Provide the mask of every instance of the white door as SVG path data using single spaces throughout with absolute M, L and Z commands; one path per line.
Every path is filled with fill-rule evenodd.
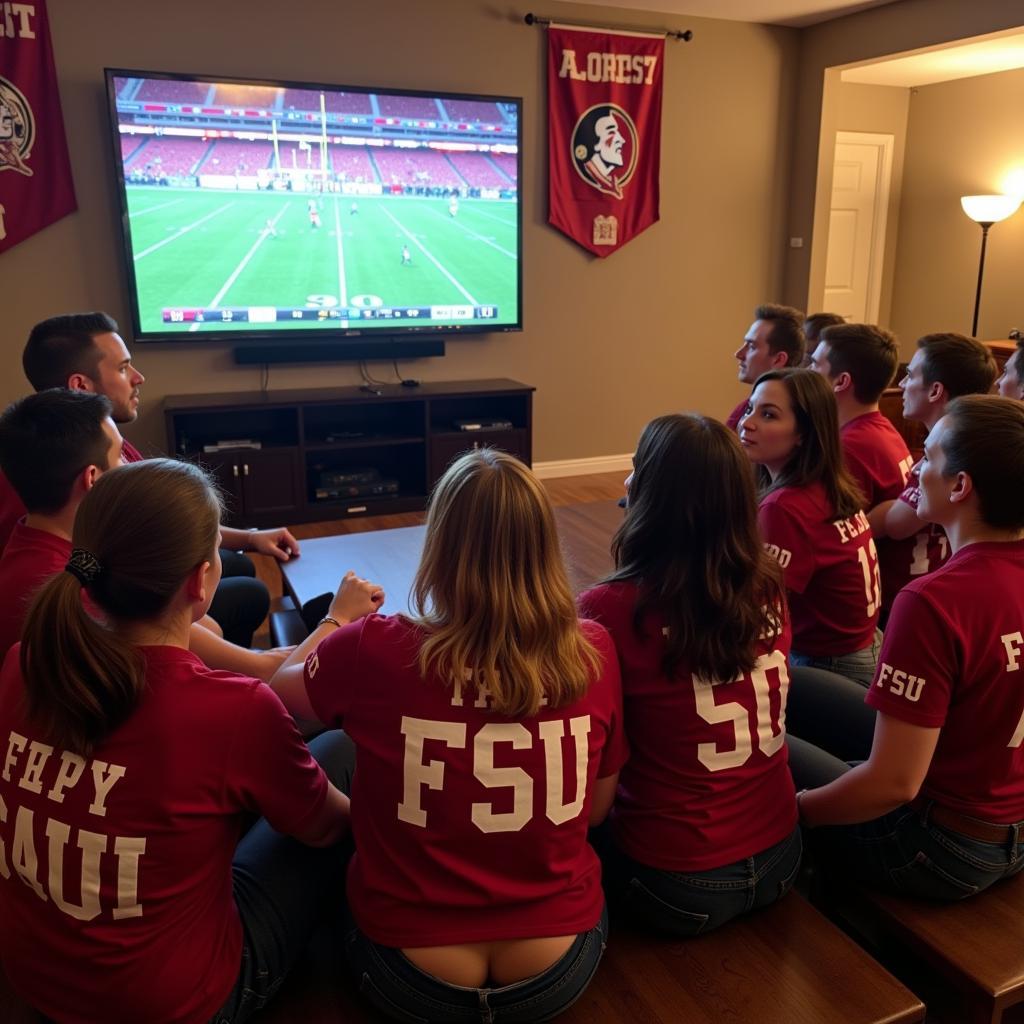
M 823 310 L 840 314 L 855 322 L 877 322 L 880 300 L 886 225 L 893 151 L 893 136 L 889 134 L 838 132 L 835 150 Z

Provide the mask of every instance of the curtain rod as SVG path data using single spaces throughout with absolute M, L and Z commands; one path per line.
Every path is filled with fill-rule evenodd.
M 557 19 L 536 15 L 531 12 L 524 15 L 524 22 L 528 25 L 549 26 L 554 23 L 573 27 L 642 35 L 665 36 L 663 37 L 690 42 L 694 33 L 690 30 L 671 30 L 665 29 L 650 31 L 642 31 L 621 26 L 601 25 L 594 25 L 562 19 Z

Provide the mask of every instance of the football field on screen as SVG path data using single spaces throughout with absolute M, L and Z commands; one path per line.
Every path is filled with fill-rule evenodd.
M 513 202 L 463 199 L 454 218 L 444 198 L 320 196 L 281 192 L 230 192 L 129 186 L 128 203 L 142 328 L 147 331 L 188 330 L 193 325 L 164 323 L 164 308 L 368 306 L 496 305 L 500 324 L 517 321 L 517 211 Z M 305 321 L 255 325 L 262 328 L 338 329 L 339 323 Z M 200 325 L 193 331 L 252 328 L 247 324 L 225 325 L 219 321 Z M 383 321 L 351 321 L 354 328 L 387 332 Z M 308 199 L 316 197 L 321 227 L 311 226 Z M 386 322 L 388 326 L 428 326 L 429 318 Z M 402 264 L 402 246 L 408 246 L 410 263 Z M 474 319 L 459 324 L 487 324 L 495 321 Z

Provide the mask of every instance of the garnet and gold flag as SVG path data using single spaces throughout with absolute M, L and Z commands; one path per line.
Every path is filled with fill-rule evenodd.
M 26 0 L 20 3 L 0 2 L 0 254 L 74 210 L 76 206 L 51 45 L 45 0 Z
M 664 37 L 573 29 L 552 25 L 548 31 L 549 173 L 549 223 L 600 258 L 611 254 L 659 219 L 659 177 Z

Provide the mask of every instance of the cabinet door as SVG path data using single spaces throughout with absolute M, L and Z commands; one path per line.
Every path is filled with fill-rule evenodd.
M 244 517 L 244 501 L 239 453 L 235 452 L 202 453 L 194 460 L 213 476 L 221 492 L 225 506 L 222 521 L 225 525 L 240 526 Z
M 434 434 L 431 440 L 430 479 L 431 487 L 457 457 L 468 451 L 486 446 L 499 449 L 528 462 L 527 445 L 527 432 L 521 429 L 491 431 L 467 431 L 455 433 Z
M 260 450 L 248 450 L 236 452 L 235 457 L 240 467 L 246 525 L 284 525 L 285 521 L 294 518 L 295 509 L 301 502 L 297 450 L 292 448 L 267 448 Z

